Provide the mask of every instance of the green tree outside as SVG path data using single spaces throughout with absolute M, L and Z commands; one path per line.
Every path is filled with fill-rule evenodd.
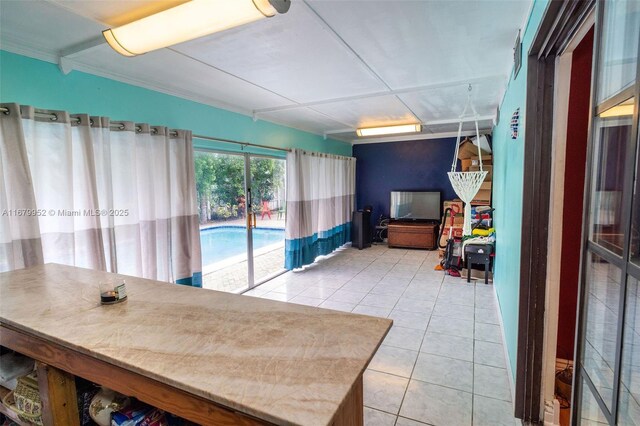
M 244 196 L 244 160 L 242 156 L 226 154 L 195 152 L 195 167 L 196 185 L 200 219 L 200 223 L 204 224 L 211 220 L 223 220 L 240 217 L 243 209 L 238 207 Z M 253 210 L 259 213 L 261 206 L 261 201 L 272 201 L 284 184 L 284 161 L 275 159 L 255 157 L 251 159 L 251 165 L 253 196 Z

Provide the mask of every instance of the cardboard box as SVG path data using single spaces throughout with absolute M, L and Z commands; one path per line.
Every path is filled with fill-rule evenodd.
M 441 240 L 440 238 L 439 244 L 442 246 L 446 245 L 447 241 L 449 237 L 450 226 L 445 226 L 443 230 Z M 458 238 L 462 238 L 463 234 L 463 227 L 461 226 L 454 226 L 453 229 L 453 236 Z
M 492 182 L 486 180 L 486 177 L 485 180 L 482 184 L 481 183 L 480 190 L 491 190 L 492 188 Z
M 491 203 L 491 190 L 489 189 L 480 189 L 474 198 L 471 202 L 472 205 L 490 205 Z
M 463 160 L 470 159 L 473 157 L 478 155 L 478 147 L 471 142 L 470 140 L 466 139 L 460 145 L 458 151 L 458 159 Z M 481 155 L 484 157 L 489 155 L 492 153 L 481 151 Z
M 447 200 L 443 202 L 443 213 L 447 208 L 451 207 L 453 208 L 451 209 L 457 212 L 456 215 L 457 217 L 458 215 L 462 216 L 464 212 L 464 205 L 462 200 L 458 199 L 453 199 L 455 200 Z
M 492 165 L 492 155 L 483 155 L 482 158 L 483 166 L 486 165 Z M 470 158 L 471 162 L 471 166 L 479 166 L 479 158 L 478 156 L 474 156 Z
M 484 165 L 483 163 L 483 170 L 488 172 L 485 181 L 492 181 L 493 173 L 493 166 L 491 165 Z M 480 170 L 479 166 L 470 166 L 469 171 L 480 171 Z
M 461 170 L 464 172 L 468 171 L 472 164 L 472 160 L 470 159 L 464 159 L 459 161 L 461 161 Z

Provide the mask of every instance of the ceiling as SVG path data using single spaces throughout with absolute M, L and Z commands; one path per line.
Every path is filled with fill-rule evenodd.
M 531 0 L 466 1 L 372 0 L 294 0 L 288 13 L 131 58 L 120 56 L 103 43 L 100 34 L 103 29 L 125 23 L 184 2 L 180 0 L 151 1 L 147 0 L 0 0 L 0 48 L 60 64 L 63 71 L 79 70 L 167 93 L 329 137 L 357 143 L 355 128 L 420 122 L 424 124 L 422 138 L 455 132 L 469 93 L 479 116 L 481 129 L 489 129 L 506 87 L 513 60 L 513 47 L 519 29 L 523 27 L 531 6 Z M 473 123 L 465 123 L 464 130 L 473 130 Z M 394 140 L 399 138 L 378 138 L 374 141 Z

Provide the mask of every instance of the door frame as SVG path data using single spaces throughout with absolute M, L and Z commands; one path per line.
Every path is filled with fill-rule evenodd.
M 542 392 L 542 376 L 544 339 L 549 217 L 550 209 L 554 117 L 554 103 L 556 60 L 573 38 L 595 5 L 595 0 L 564 2 L 553 0 L 548 3 L 542 20 L 528 53 L 527 68 L 527 93 L 526 104 L 522 223 L 519 310 L 515 394 L 515 416 L 529 422 L 540 422 L 543 413 Z

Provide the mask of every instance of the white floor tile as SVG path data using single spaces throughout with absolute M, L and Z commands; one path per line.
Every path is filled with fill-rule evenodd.
M 344 290 L 338 290 L 327 299 L 330 300 L 347 303 L 352 303 L 356 304 L 360 302 L 368 293 L 362 292 L 356 292 Z
M 478 364 L 488 365 L 493 367 L 506 368 L 504 357 L 504 350 L 502 344 L 476 340 L 474 346 L 474 362 Z
M 473 426 L 515 426 L 523 423 L 515 421 L 513 413 L 514 412 L 512 404 L 509 402 L 485 397 L 478 395 L 474 395 L 473 414 Z
M 369 293 L 360 303 L 362 305 L 385 308 L 393 308 L 396 304 L 399 298 L 399 295 L 391 295 L 373 294 Z
M 420 351 L 423 352 L 471 362 L 473 361 L 473 339 L 471 338 L 455 336 L 427 331 L 424 338 Z
M 301 293 L 300 292 L 299 296 L 323 299 L 327 299 L 330 296 L 337 290 L 319 287 L 309 287 Z
M 502 400 L 507 401 L 511 401 L 510 387 L 506 369 L 497 368 L 488 366 L 475 364 L 474 367 L 474 394 Z
M 324 302 L 324 299 L 314 298 L 301 296 L 297 296 L 293 298 L 288 302 L 304 305 L 316 307 L 320 305 L 320 304 Z
M 430 316 L 430 312 L 419 313 L 413 312 L 402 311 L 394 309 L 387 317 L 393 320 L 395 325 L 403 327 L 417 329 L 422 330 L 426 330 L 429 323 Z
M 339 311 L 350 312 L 354 309 L 356 305 L 354 304 L 347 303 L 334 301 L 330 300 L 327 300 L 320 304 L 319 307 L 329 309 L 335 310 Z
M 381 345 L 369 365 L 368 369 L 408 378 L 410 377 L 418 354 L 418 352 L 384 345 Z
M 401 416 L 431 424 L 445 426 L 449 425 L 462 426 L 470 426 L 472 419 L 472 394 L 465 392 L 419 381 L 411 379 L 400 412 Z
M 387 413 L 368 407 L 364 407 L 364 426 L 395 426 L 397 416 L 392 414 Z
M 390 413 L 397 414 L 407 387 L 409 379 L 375 371 L 367 370 L 364 374 L 364 405 L 376 409 Z
M 434 307 L 434 315 L 457 319 L 461 319 L 470 321 L 474 321 L 474 310 L 473 306 L 462 305 L 451 303 L 446 302 L 439 299 L 436 303 Z
M 425 353 L 421 353 L 417 360 L 413 374 L 410 378 L 468 392 L 473 392 L 473 363 Z
M 473 338 L 474 330 L 474 322 L 472 321 L 433 315 L 429 324 L 428 331 L 462 337 Z
M 402 311 L 422 313 L 430 312 L 432 310 L 436 300 L 420 300 L 412 298 L 402 297 L 398 301 L 394 309 Z
M 387 335 L 383 343 L 384 345 L 417 351 L 420 349 L 424 335 L 424 331 L 422 330 L 407 328 L 394 325 Z
M 385 308 L 375 307 L 363 305 L 357 305 L 352 312 L 361 314 L 373 316 L 386 318 L 391 312 L 391 308 Z
M 476 322 L 475 325 L 475 330 L 474 339 L 479 340 L 501 344 L 502 338 L 501 331 L 499 325 L 492 324 L 488 324 Z

